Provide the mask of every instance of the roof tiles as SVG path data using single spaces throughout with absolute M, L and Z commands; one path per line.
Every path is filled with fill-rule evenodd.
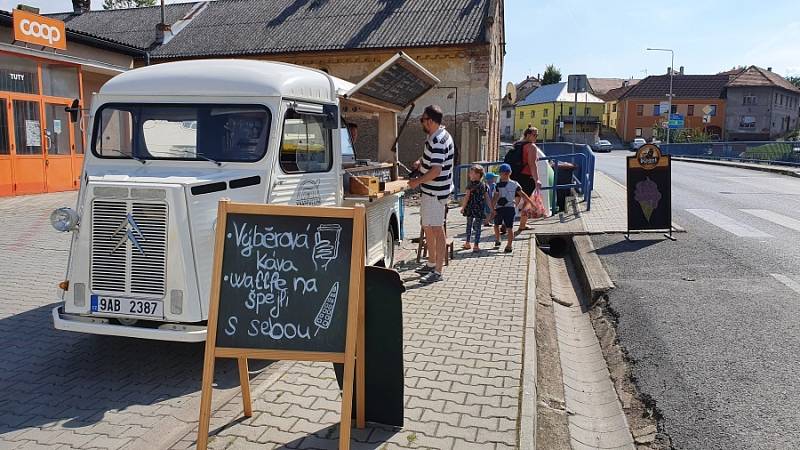
M 674 75 L 672 91 L 675 98 L 722 98 L 725 87 L 729 80 L 729 75 Z M 643 98 L 666 99 L 670 89 L 670 76 L 666 75 L 647 76 L 619 98 Z

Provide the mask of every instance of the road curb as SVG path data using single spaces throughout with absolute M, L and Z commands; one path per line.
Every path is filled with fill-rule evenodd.
M 577 269 L 577 273 L 582 287 L 592 303 L 602 296 L 606 294 L 615 287 L 607 272 L 602 264 L 589 235 L 574 235 L 572 238 L 572 244 L 570 252 Z
M 672 160 L 676 161 L 689 162 L 712 165 L 732 167 L 780 174 L 795 177 L 800 177 L 800 170 L 785 167 L 765 165 L 750 163 L 745 163 L 730 161 L 725 161 L 705 159 L 672 156 Z
M 530 240 L 526 290 L 525 315 L 521 383 L 520 408 L 518 432 L 518 442 L 520 450 L 535 450 L 537 419 L 537 376 L 536 317 L 536 243 L 536 236 L 532 235 Z

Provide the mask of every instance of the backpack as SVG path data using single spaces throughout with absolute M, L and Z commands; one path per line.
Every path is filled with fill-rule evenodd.
M 510 165 L 514 175 L 520 174 L 524 166 L 523 160 L 524 161 L 523 157 L 524 147 L 527 142 L 523 141 L 519 141 L 514 143 L 513 149 L 509 150 L 505 156 L 503 162 Z

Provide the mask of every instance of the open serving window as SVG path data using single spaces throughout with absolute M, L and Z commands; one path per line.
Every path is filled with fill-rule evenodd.
M 347 169 L 348 174 L 360 176 L 374 176 L 383 181 L 395 181 L 398 177 L 398 167 L 397 141 L 412 113 L 415 102 L 439 83 L 439 79 L 403 52 L 398 52 L 355 85 L 340 86 L 339 93 L 344 111 L 358 110 L 361 115 L 366 114 L 373 117 L 378 116 L 377 161 Z M 397 115 L 410 107 L 401 127 L 398 131 Z M 345 113 L 345 121 L 349 114 Z

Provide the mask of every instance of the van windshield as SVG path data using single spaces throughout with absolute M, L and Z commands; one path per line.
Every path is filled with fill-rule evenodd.
M 129 158 L 143 160 L 205 160 L 231 162 L 252 162 L 260 160 L 266 152 L 271 116 L 268 108 L 258 105 L 220 105 L 202 104 L 194 105 L 178 104 L 110 104 L 102 107 L 95 116 L 92 150 L 95 155 L 102 158 Z

